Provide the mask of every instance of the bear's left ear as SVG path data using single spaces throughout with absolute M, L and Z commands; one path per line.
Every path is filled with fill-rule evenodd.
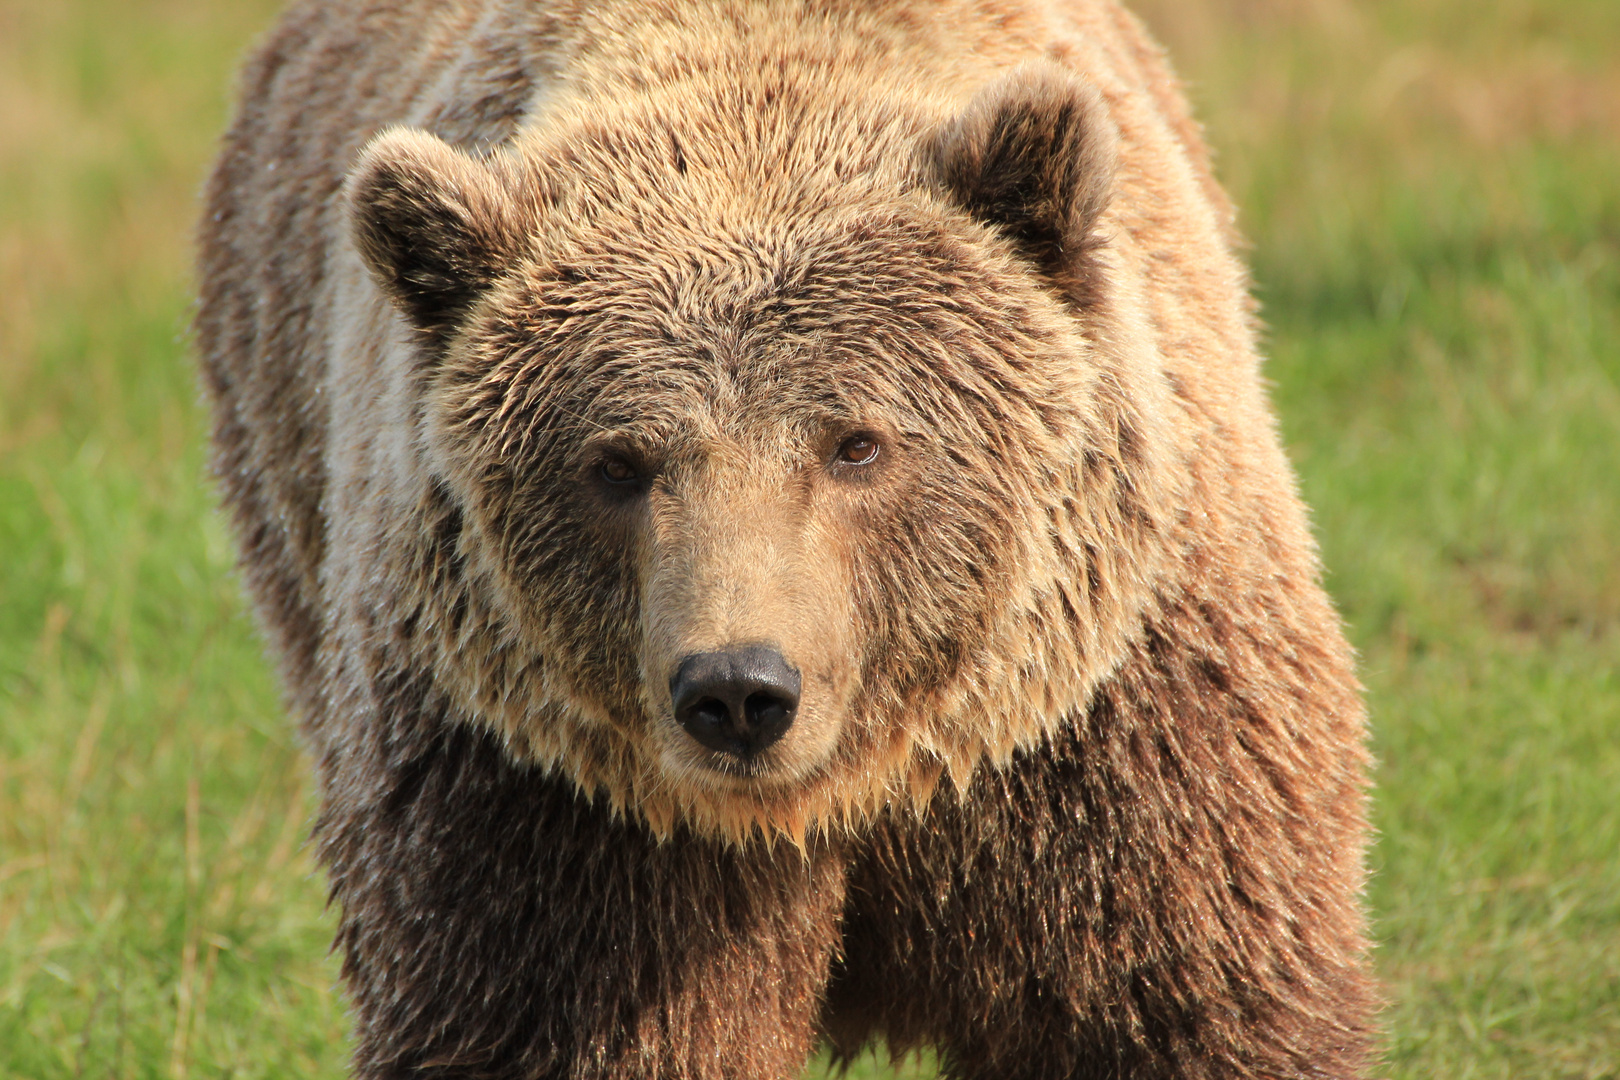
M 535 219 L 533 209 L 506 174 L 423 131 L 400 128 L 381 133 L 363 150 L 346 183 L 345 196 L 355 243 L 377 282 L 414 325 L 442 345 L 480 297 L 518 258 Z
M 1118 135 L 1099 92 L 1089 83 L 1051 61 L 1023 65 L 982 89 L 956 120 L 946 125 L 925 147 L 925 165 L 954 200 L 976 218 L 1004 233 L 1045 273 L 1064 285 L 1081 286 L 1088 277 L 1085 264 L 1088 251 L 1097 245 L 1094 228 L 1112 193 Z

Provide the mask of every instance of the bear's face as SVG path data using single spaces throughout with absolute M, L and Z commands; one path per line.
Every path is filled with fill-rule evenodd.
M 483 162 L 419 133 L 393 132 L 372 145 L 349 186 L 360 246 L 379 281 L 422 334 L 418 385 L 426 460 L 464 522 L 460 544 L 505 660 L 459 666 L 447 651 L 436 662 L 471 710 L 523 747 L 665 828 L 681 819 L 736 835 L 758 825 L 793 832 L 929 788 L 944 767 L 966 769 L 1037 734 L 1077 701 L 1116 647 L 1118 608 L 1131 604 L 1146 513 L 1130 403 L 1073 309 L 1080 264 L 1101 199 L 1095 176 L 1107 153 L 1071 143 L 1095 136 L 1095 104 L 1082 88 L 1046 71 L 1013 79 L 940 134 L 904 117 L 847 131 L 823 117 L 821 146 L 784 148 L 757 116 L 706 134 L 653 105 L 556 128 Z M 1016 115 L 1034 146 L 1006 148 L 999 107 Z M 988 183 L 1023 161 L 1035 159 L 1005 192 Z M 1068 172 L 1044 159 L 1069 150 Z
M 795 783 L 825 765 L 838 747 L 882 738 L 886 715 L 935 709 L 928 698 L 953 685 L 1002 621 L 1029 553 L 1018 550 L 1033 486 L 1052 484 L 1050 450 L 1075 436 L 1071 384 L 1019 374 L 1018 363 L 1050 359 L 1056 345 L 1020 328 L 1045 324 L 1060 339 L 1054 303 L 938 224 L 895 216 L 873 222 L 855 211 L 800 225 L 774 248 L 768 235 L 711 238 L 709 251 L 663 251 L 650 238 L 586 228 L 525 268 L 464 332 L 431 393 L 433 445 L 490 542 L 509 611 L 569 679 L 568 695 L 621 728 L 642 730 L 662 767 L 684 783 L 727 788 Z M 705 745 L 678 724 L 672 685 L 688 658 L 752 647 L 770 648 L 799 679 L 793 722 L 771 745 L 734 752 Z

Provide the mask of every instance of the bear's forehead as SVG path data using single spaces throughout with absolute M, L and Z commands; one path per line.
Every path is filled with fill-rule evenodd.
M 560 411 L 526 406 L 525 415 L 672 430 L 713 412 L 814 425 L 828 418 L 884 415 L 899 425 L 932 424 L 964 412 L 961 401 L 1007 394 L 1042 397 L 1042 379 L 1027 372 L 1044 355 L 1073 350 L 1074 325 L 1057 296 L 997 237 L 917 177 L 913 163 L 919 123 L 830 118 L 837 131 L 803 139 L 754 120 L 739 145 L 705 158 L 703 147 L 726 137 L 724 118 L 694 110 L 683 117 L 631 110 L 619 118 L 595 116 L 518 150 L 547 175 L 550 198 L 529 255 L 485 309 L 460 360 L 458 382 L 482 384 L 487 409 L 510 415 L 515 400 L 555 403 Z
M 911 335 L 977 305 L 980 326 L 1030 303 L 1031 279 L 1008 265 L 1008 245 L 999 243 L 923 175 L 921 148 L 942 121 L 914 101 L 866 85 L 828 85 L 823 72 L 766 72 L 759 81 L 697 78 L 612 101 L 561 102 L 542 125 L 527 130 L 512 148 L 544 194 L 528 300 L 552 310 L 561 302 L 604 319 L 695 326 L 722 337 L 769 325 L 778 334 L 892 331 Z M 962 326 L 939 326 L 940 332 L 961 334 Z
M 1006 243 L 932 190 L 891 177 L 881 186 L 867 176 L 848 183 L 799 178 L 772 186 L 731 178 L 724 185 L 688 175 L 671 177 L 646 198 L 584 197 L 550 207 L 502 307 L 509 318 L 609 337 L 640 332 L 664 339 L 698 336 L 717 346 L 743 339 L 814 340 L 830 347 L 848 339 L 982 336 L 1042 322 L 1036 313 L 1050 315 L 1057 300 Z
M 580 223 L 573 238 L 540 251 L 505 294 L 480 337 L 486 358 L 523 356 L 547 367 L 551 379 L 589 388 L 604 403 L 618 395 L 645 402 L 651 388 L 662 388 L 656 399 L 721 393 L 779 395 L 841 411 L 875 395 L 901 403 L 961 369 L 986 370 L 1033 359 L 1058 345 L 1049 334 L 1057 301 L 1035 283 L 1027 270 L 984 248 L 951 223 L 888 208 L 825 215 L 790 228 L 778 220 L 712 220 L 675 227 L 653 220 Z
M 1073 352 L 1072 327 L 1058 300 L 1023 267 L 982 243 L 958 223 L 935 215 L 869 208 L 802 221 L 796 231 L 771 220 L 708 221 L 705 232 L 660 233 L 661 224 L 580 222 L 574 239 L 543 249 L 505 289 L 458 359 L 464 416 L 496 431 L 583 442 L 607 428 L 649 445 L 689 443 L 693 437 L 803 441 L 824 430 L 873 422 L 898 433 L 930 433 L 976 440 L 1013 397 L 1030 403 L 1062 392 L 1041 373 L 1057 352 Z
M 662 337 L 696 335 L 718 342 L 746 337 L 833 343 L 853 337 L 965 332 L 975 311 L 982 328 L 1006 308 L 972 248 L 896 215 L 885 220 L 829 214 L 819 220 L 802 219 L 795 228 L 774 220 L 725 217 L 599 221 L 586 226 L 576 243 L 561 245 L 535 264 L 522 304 L 552 309 L 562 306 L 569 316 L 588 320 L 600 331 L 615 325 L 627 332 L 656 330 Z

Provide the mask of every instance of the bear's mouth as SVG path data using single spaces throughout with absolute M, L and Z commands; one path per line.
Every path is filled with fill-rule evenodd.
M 765 754 L 741 755 L 714 753 L 706 756 L 703 766 L 710 771 L 723 776 L 752 781 L 767 778 L 777 771 L 770 766 Z
M 743 795 L 762 792 L 767 789 L 783 791 L 801 784 L 825 764 L 826 749 L 798 744 L 797 740 L 787 738 L 768 747 L 739 752 L 735 748 L 711 749 L 690 736 L 689 732 L 671 718 L 666 721 L 671 731 L 661 751 L 663 772 L 677 786 Z

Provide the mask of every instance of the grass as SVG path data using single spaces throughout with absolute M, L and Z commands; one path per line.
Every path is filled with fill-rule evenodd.
M 1620 44 L 1620 6 L 1608 0 L 1153 0 L 1142 9 L 1171 45 L 1219 151 L 1221 172 L 1240 205 L 1269 326 L 1273 389 L 1339 600 L 1362 652 L 1380 762 L 1372 904 L 1390 997 L 1389 1073 L 1398 1078 L 1620 1077 L 1620 480 Z M 0 0 L 0 656 L 0 1078 L 339 1076 L 347 1050 L 321 882 L 302 843 L 311 807 L 307 776 L 230 574 L 229 546 L 203 482 L 202 417 L 186 352 L 190 220 L 239 49 L 274 15 L 268 0 L 70 0 L 52 5 Z

